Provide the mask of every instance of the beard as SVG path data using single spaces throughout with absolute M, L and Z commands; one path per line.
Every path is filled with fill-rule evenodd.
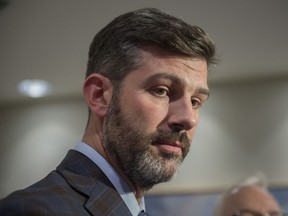
M 104 146 L 107 151 L 120 166 L 132 182 L 138 187 L 144 190 L 149 190 L 156 184 L 171 180 L 189 151 L 191 140 L 188 138 L 186 133 L 172 132 L 160 132 L 156 131 L 153 133 L 148 134 L 144 132 L 145 125 L 141 124 L 136 128 L 132 126 L 131 122 L 129 122 L 120 107 L 119 94 L 113 95 L 104 124 L 103 139 Z M 154 153 L 151 148 L 151 145 L 159 143 L 164 143 L 171 140 L 176 142 L 179 141 L 183 146 L 181 155 L 173 153 L 159 151 L 159 153 Z

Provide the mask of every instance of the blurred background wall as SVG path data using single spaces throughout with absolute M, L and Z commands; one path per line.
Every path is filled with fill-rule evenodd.
M 50 101 L 40 101 L 28 103 L 5 104 L 0 106 L 0 117 L 1 121 L 0 128 L 0 191 L 0 198 L 13 190 L 21 188 L 28 185 L 36 180 L 43 178 L 50 170 L 55 169 L 65 155 L 68 149 L 73 148 L 81 138 L 86 122 L 86 116 L 88 111 L 82 99 L 77 98 L 66 98 Z

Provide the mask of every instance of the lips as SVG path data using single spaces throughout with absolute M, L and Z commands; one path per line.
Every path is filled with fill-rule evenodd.
M 164 142 L 162 141 L 158 143 L 154 143 L 155 146 L 159 148 L 163 151 L 170 153 L 181 153 L 183 148 L 185 147 L 179 142 L 166 142 L 168 141 Z
M 160 143 L 160 145 L 166 145 L 174 147 L 181 148 L 182 150 L 183 146 L 180 142 L 175 142 L 171 143 L 167 142 L 162 142 L 164 143 Z
M 180 148 L 184 148 L 184 146 L 180 141 L 176 140 L 158 140 L 156 141 L 152 144 L 157 145 L 166 145 Z

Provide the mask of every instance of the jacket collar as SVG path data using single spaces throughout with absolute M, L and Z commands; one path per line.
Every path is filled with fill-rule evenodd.
M 57 171 L 65 178 L 67 182 L 73 189 L 87 198 L 85 205 L 88 211 L 93 215 L 126 215 L 131 215 L 129 210 L 112 184 L 106 176 L 98 166 L 92 161 L 80 152 L 74 150 L 70 150 L 64 159 L 57 168 Z

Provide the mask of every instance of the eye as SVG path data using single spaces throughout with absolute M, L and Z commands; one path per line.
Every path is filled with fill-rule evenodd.
M 202 104 L 201 100 L 196 98 L 192 98 L 191 100 L 192 106 L 194 109 L 197 109 L 201 107 L 202 105 Z
M 161 97 L 169 95 L 168 94 L 168 89 L 164 87 L 156 87 L 152 89 L 152 93 L 158 96 L 162 96 Z

